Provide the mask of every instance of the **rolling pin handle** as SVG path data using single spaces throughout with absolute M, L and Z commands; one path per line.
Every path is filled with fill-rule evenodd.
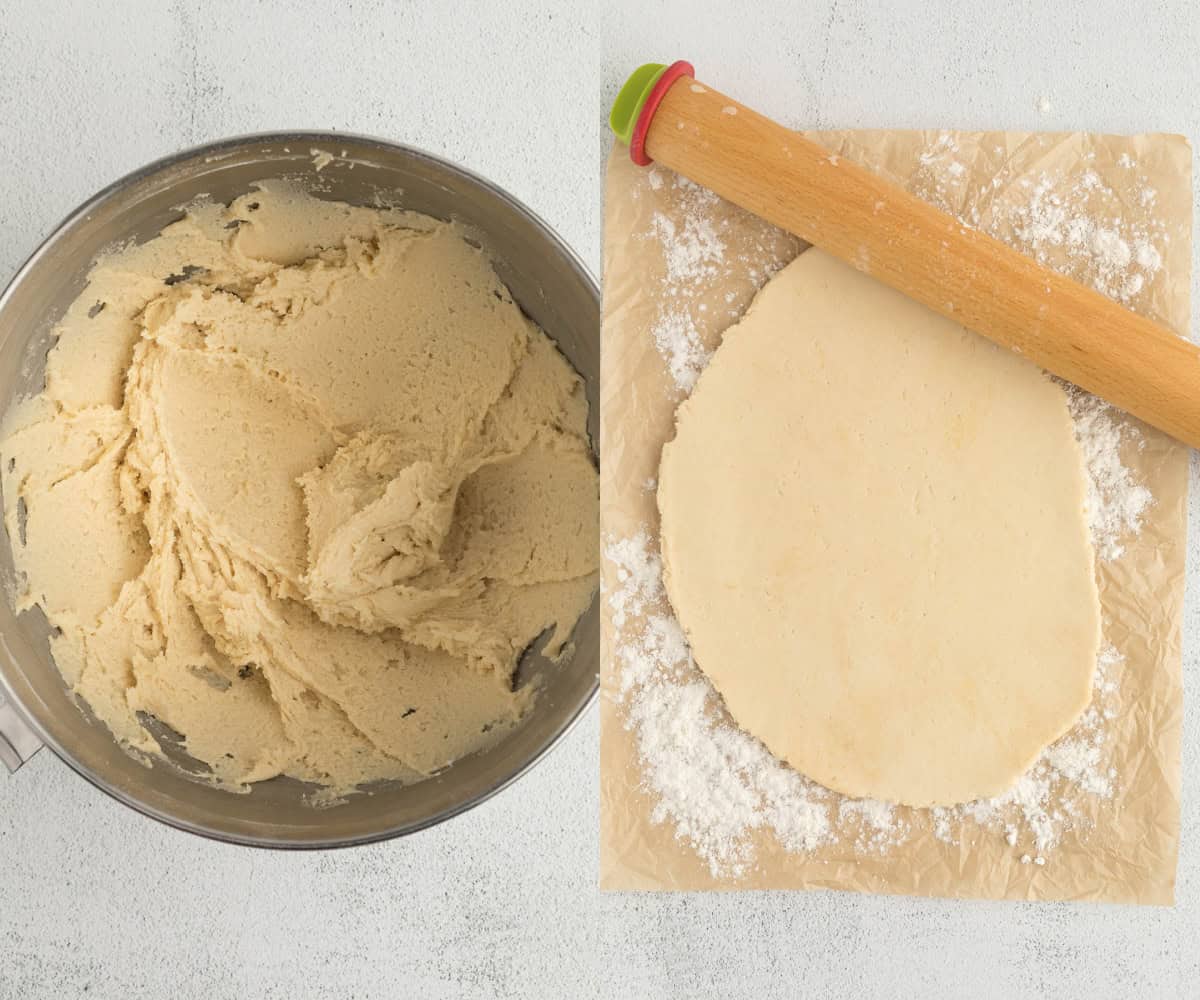
M 668 65 L 652 63 L 640 66 L 630 76 L 622 87 L 612 107 L 609 118 L 610 129 L 629 146 L 631 160 L 640 166 L 647 166 L 654 161 L 645 153 L 645 139 L 655 113 L 663 98 L 674 82 L 681 77 L 694 78 L 694 68 L 689 62 L 680 60 Z

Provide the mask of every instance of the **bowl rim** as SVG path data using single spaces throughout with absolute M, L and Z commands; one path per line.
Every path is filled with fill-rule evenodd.
M 135 184 L 191 159 L 216 157 L 248 145 L 267 142 L 282 144 L 324 144 L 348 142 L 406 155 L 486 190 L 539 231 L 565 260 L 599 304 L 600 292 L 597 280 L 580 256 L 548 222 L 508 191 L 474 171 L 421 148 L 409 144 L 355 132 L 311 130 L 265 131 L 234 135 L 167 154 L 129 172 L 100 189 L 63 217 L 22 263 L 0 292 L 0 314 L 19 286 L 69 229 L 105 202 Z M 218 830 L 181 818 L 133 796 L 86 766 L 21 703 L 4 669 L 0 665 L 0 691 L 46 747 L 88 783 L 129 808 L 167 826 L 213 841 L 271 850 L 324 850 L 365 845 L 411 835 L 448 821 L 485 802 L 525 776 L 570 734 L 599 694 L 599 676 L 594 676 L 585 696 L 567 714 L 564 720 L 540 747 L 511 772 L 474 795 L 419 820 L 350 837 L 285 840 Z M 0 637 L 5 659 L 12 658 L 6 642 Z

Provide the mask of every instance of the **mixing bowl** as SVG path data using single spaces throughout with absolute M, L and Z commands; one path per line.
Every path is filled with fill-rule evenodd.
M 476 231 L 520 307 L 547 332 L 586 382 L 591 440 L 598 441 L 599 291 L 583 264 L 549 227 L 513 197 L 476 175 L 421 151 L 377 139 L 330 133 L 285 133 L 232 138 L 160 160 L 116 182 L 75 211 L 27 261 L 0 298 L 0 411 L 18 396 L 39 392 L 55 324 L 83 287 L 89 266 L 100 251 L 117 243 L 147 241 L 180 216 L 183 205 L 201 195 L 228 202 L 259 181 L 286 176 L 323 198 L 372 205 L 380 196 L 436 218 L 461 220 Z M 517 674 L 522 683 L 538 680 L 542 689 L 528 718 L 498 745 L 461 759 L 426 781 L 408 787 L 388 782 L 319 809 L 305 802 L 313 788 L 290 778 L 276 778 L 240 795 L 201 783 L 167 760 L 140 761 L 121 749 L 104 726 L 69 692 L 49 653 L 49 625 L 39 609 L 15 616 L 7 600 L 0 600 L 0 688 L 38 736 L 79 774 L 127 805 L 173 826 L 231 842 L 276 847 L 328 847 L 368 842 L 406 834 L 452 817 L 489 797 L 521 775 L 566 733 L 596 693 L 599 653 L 598 598 L 574 628 L 574 656 L 561 665 L 527 652 Z M 7 592 L 15 580 L 8 536 L 0 531 L 0 571 Z

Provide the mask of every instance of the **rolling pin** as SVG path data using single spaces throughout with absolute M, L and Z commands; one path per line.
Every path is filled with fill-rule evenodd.
M 613 106 L 609 125 L 629 146 L 632 159 L 643 166 L 656 161 L 810 243 L 820 247 L 924 305 L 1130 413 L 1193 447 L 1200 447 L 1200 348 L 1097 292 L 1050 269 L 889 182 L 695 80 L 690 63 L 643 65 L 629 78 Z

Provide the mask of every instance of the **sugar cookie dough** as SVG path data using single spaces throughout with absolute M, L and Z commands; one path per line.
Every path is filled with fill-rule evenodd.
M 1067 731 L 1089 702 L 1100 632 L 1099 604 L 1085 514 L 1085 477 L 1063 390 L 1033 366 L 815 249 L 804 253 L 765 286 L 742 321 L 728 332 L 691 396 L 678 410 L 676 438 L 664 447 L 658 490 L 667 591 L 701 669 L 710 677 L 735 721 L 796 769 L 840 793 L 919 806 L 956 803 L 996 795 L 1011 787 L 1048 744 Z
M 597 478 L 586 433 L 587 404 L 580 379 L 543 332 L 522 315 L 482 252 L 457 226 L 412 213 L 320 201 L 284 184 L 270 184 L 225 206 L 200 203 L 153 241 L 102 258 L 59 327 L 42 394 L 16 403 L 5 418 L 1 443 L 5 521 L 23 584 L 19 608 L 39 605 L 57 631 L 51 649 L 65 679 L 124 745 L 147 752 L 161 750 L 149 718 L 170 727 L 221 784 L 239 786 L 285 774 L 345 790 L 374 779 L 416 780 L 493 741 L 521 717 L 533 695 L 511 680 L 520 653 L 546 629 L 548 654 L 559 655 L 597 580 Z

